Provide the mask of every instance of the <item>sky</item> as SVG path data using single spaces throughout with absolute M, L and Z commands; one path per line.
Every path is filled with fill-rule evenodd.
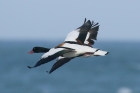
M 0 0 L 0 40 L 60 40 L 64 40 L 69 32 L 75 29 L 83 24 L 84 20 L 84 18 L 86 18 L 95 22 L 99 22 L 100 26 L 98 35 L 97 39 L 99 40 L 110 41 L 140 41 L 140 0 Z

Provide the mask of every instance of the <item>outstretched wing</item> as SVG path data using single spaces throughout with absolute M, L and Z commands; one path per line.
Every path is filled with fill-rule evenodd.
M 54 64 L 49 72 L 49 75 L 51 73 L 63 65 L 68 62 L 72 59 L 74 58 L 68 58 L 60 57 L 60 60 L 59 58 L 55 64 Z
M 97 40 L 97 36 L 99 28 L 99 26 L 97 22 L 94 26 L 93 24 L 93 26 L 88 33 L 88 34 L 84 43 L 89 45 L 93 45 L 94 44 L 94 40 Z
M 32 67 L 28 66 L 28 68 L 32 68 L 37 67 L 41 65 L 49 62 L 64 54 L 75 50 L 71 49 L 68 49 L 60 48 L 54 48 L 52 49 L 48 52 L 44 54 L 40 60 Z
M 65 42 L 69 42 L 68 41 L 72 42 L 76 42 L 80 44 L 84 44 L 84 42 L 86 38 L 87 34 L 91 28 L 92 24 L 90 20 L 87 21 L 87 23 L 85 18 L 84 24 L 75 30 L 71 31 L 67 36 L 65 40 Z

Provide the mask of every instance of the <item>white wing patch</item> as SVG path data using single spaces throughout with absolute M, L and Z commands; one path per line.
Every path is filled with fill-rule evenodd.
M 80 29 L 76 29 L 76 30 L 71 31 L 67 36 L 65 40 L 65 41 L 69 41 L 78 42 L 76 40 L 77 36 L 78 38 L 79 32 Z
M 90 42 L 87 41 L 90 35 L 90 33 L 88 31 L 86 38 L 84 42 L 84 44 L 88 44 Z
M 58 59 L 59 60 L 64 58 L 66 57 L 59 56 Z

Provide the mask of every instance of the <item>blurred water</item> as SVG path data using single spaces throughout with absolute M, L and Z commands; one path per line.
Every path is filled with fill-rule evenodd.
M 32 69 L 28 69 L 27 67 L 28 65 L 32 66 L 38 61 L 42 54 L 36 54 L 30 55 L 26 53 L 29 51 L 35 46 L 53 47 L 62 42 L 58 42 L 53 43 L 49 42 L 45 42 L 33 41 L 35 42 L 27 41 L 0 41 L 0 60 L 1 58 L 0 65 L 0 93 L 140 93 L 140 43 L 136 42 L 97 42 L 94 47 L 100 48 L 100 49 L 109 51 L 111 53 L 110 54 L 104 57 L 81 58 L 77 58 L 72 60 L 68 63 L 58 69 L 51 74 L 46 73 L 46 71 L 50 70 L 51 66 L 55 63 L 55 60 L 50 62 L 50 63 L 42 65 L 39 67 Z

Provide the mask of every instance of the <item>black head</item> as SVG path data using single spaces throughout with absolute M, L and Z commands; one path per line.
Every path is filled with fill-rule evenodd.
M 44 53 L 49 51 L 50 49 L 49 48 L 39 47 L 33 47 L 33 48 L 29 53 L 29 54 L 36 53 Z

